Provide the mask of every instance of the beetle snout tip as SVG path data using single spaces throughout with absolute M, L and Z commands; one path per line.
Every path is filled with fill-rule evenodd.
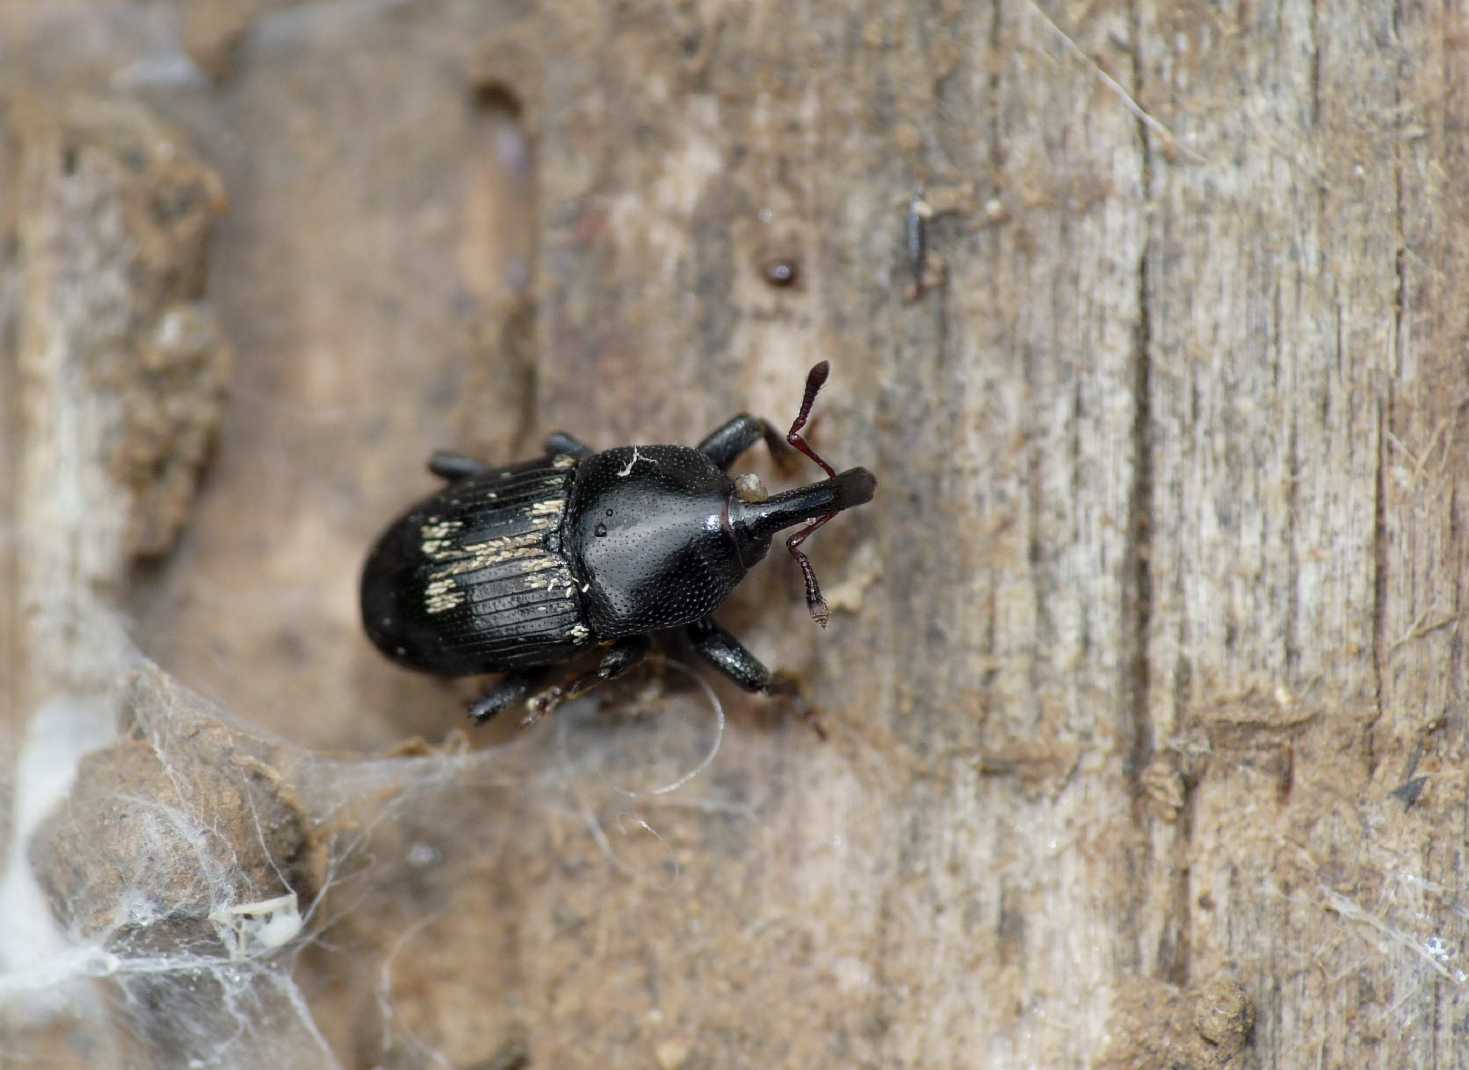
M 877 483 L 874 475 L 867 469 L 859 467 L 842 472 L 836 479 L 839 509 L 844 510 L 870 502 L 874 496 Z

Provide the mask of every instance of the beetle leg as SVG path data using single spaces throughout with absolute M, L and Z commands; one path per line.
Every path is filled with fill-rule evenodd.
M 527 703 L 527 713 L 521 724 L 527 725 L 552 711 L 562 703 L 580 696 L 599 683 L 616 678 L 641 661 L 651 649 L 651 638 L 645 635 L 626 637 L 615 642 L 606 650 L 596 668 L 572 677 L 564 682 L 547 687 L 530 698 Z
M 785 440 L 769 422 L 742 412 L 732 418 L 708 435 L 698 446 L 698 450 L 706 455 L 722 470 L 727 470 L 736 458 L 763 438 L 773 457 L 783 469 L 789 469 L 794 463 L 794 455 Z
M 823 741 L 828 737 L 817 717 L 817 711 L 804 698 L 795 679 L 784 673 L 773 673 L 726 630 L 708 617 L 687 627 L 686 632 L 696 652 L 723 674 L 744 690 L 788 701 Z
M 543 668 L 508 674 L 490 690 L 470 706 L 468 714 L 478 724 L 482 724 L 507 708 L 520 702 L 544 679 L 547 673 Z
M 744 690 L 759 693 L 768 692 L 773 680 L 770 670 L 727 631 L 709 617 L 687 626 L 686 632 L 695 651 L 719 671 Z
M 651 647 L 651 638 L 646 635 L 626 637 L 615 642 L 604 654 L 594 675 L 598 680 L 609 680 L 619 676 L 639 662 L 646 656 Z
M 549 455 L 564 454 L 580 459 L 591 456 L 595 451 L 590 447 L 573 436 L 563 431 L 555 431 L 548 435 L 544 442 L 543 447 Z
M 431 473 L 447 481 L 452 482 L 481 475 L 490 470 L 490 466 L 466 455 L 444 450 L 436 450 L 429 459 L 428 468 Z

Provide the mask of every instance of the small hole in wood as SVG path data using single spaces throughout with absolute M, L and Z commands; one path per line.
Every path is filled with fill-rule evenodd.
M 519 119 L 523 111 L 523 105 L 517 94 L 505 83 L 496 79 L 488 79 L 476 83 L 472 90 L 472 101 L 477 110 L 502 115 L 512 119 Z

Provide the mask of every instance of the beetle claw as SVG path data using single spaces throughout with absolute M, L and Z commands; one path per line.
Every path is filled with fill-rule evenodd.
M 827 741 L 828 735 L 821 721 L 821 711 L 807 700 L 802 693 L 797 678 L 785 671 L 777 671 L 764 689 L 766 694 L 774 700 L 792 707 L 799 718 L 810 726 L 821 742 Z

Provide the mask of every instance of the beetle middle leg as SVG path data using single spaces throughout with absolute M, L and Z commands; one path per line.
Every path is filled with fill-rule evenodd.
M 553 710 L 562 703 L 580 696 L 597 684 L 618 677 L 642 660 L 651 649 L 651 638 L 645 635 L 624 637 L 613 643 L 604 653 L 596 668 L 576 675 L 563 682 L 547 687 L 527 700 L 527 713 L 522 721 L 522 725 L 528 725 Z
M 592 448 L 573 436 L 563 431 L 554 431 L 548 435 L 544 442 L 543 447 L 549 455 L 563 454 L 572 456 L 579 460 L 589 457 L 595 452 Z
M 763 438 L 771 454 L 782 468 L 789 468 L 794 462 L 794 457 L 783 436 L 767 421 L 741 412 L 709 434 L 696 448 L 708 457 L 722 470 L 727 470 L 736 458 Z

